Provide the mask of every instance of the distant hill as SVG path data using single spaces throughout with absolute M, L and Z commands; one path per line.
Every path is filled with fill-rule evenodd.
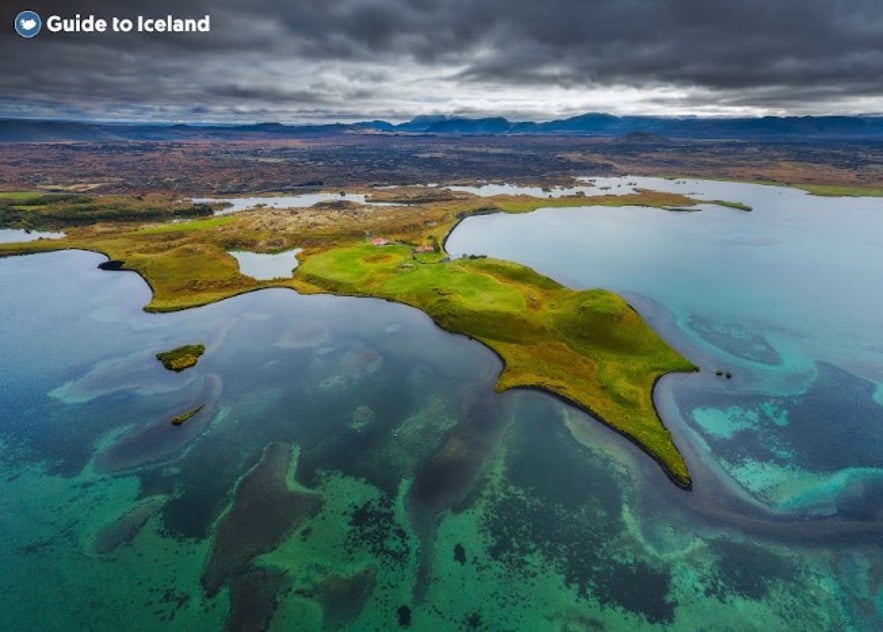
M 136 141 L 164 141 L 295 138 L 313 135 L 355 134 L 496 135 L 560 135 L 617 138 L 629 142 L 664 142 L 668 139 L 798 140 L 803 139 L 883 139 L 883 116 L 770 117 L 754 118 L 681 118 L 630 116 L 622 117 L 597 113 L 588 113 L 570 118 L 545 122 L 521 121 L 514 122 L 502 117 L 474 118 L 438 116 L 420 116 L 399 125 L 379 120 L 348 124 L 288 125 L 272 122 L 244 125 L 220 125 L 148 123 L 135 124 L 25 119 L 0 119 L 0 142 Z

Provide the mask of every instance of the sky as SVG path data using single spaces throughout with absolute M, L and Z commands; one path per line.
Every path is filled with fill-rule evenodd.
M 148 2 L 125 0 L 12 1 L 0 11 L 7 27 L 0 32 L 0 116 L 126 120 L 310 123 L 380 119 L 397 122 L 419 115 L 504 116 L 512 120 L 550 120 L 595 111 L 621 115 L 720 116 L 883 114 L 883 3 L 879 0 L 155 0 Z M 210 33 L 51 33 L 45 22 L 50 15 L 73 17 L 76 13 L 104 18 L 211 17 Z M 18 11 L 35 10 L 43 19 L 43 30 L 31 40 L 17 36 L 13 27 Z

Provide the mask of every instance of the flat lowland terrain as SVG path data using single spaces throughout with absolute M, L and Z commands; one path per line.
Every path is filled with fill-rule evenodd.
M 530 183 L 561 182 L 574 176 L 633 175 L 688 176 L 795 184 L 821 184 L 863 188 L 883 185 L 883 141 L 832 140 L 821 141 L 689 140 L 656 139 L 648 141 L 558 136 L 458 136 L 342 134 L 313 134 L 297 138 L 213 142 L 209 140 L 186 141 L 0 143 L 0 190 L 46 189 L 59 191 L 133 193 L 162 192 L 192 195 L 301 190 L 313 187 L 342 188 L 368 185 L 490 180 Z

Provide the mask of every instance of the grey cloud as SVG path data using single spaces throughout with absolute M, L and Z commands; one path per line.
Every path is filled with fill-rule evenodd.
M 726 3 L 707 0 L 350 0 L 156 1 L 146 7 L 130 1 L 84 0 L 75 10 L 100 16 L 212 15 L 212 34 L 138 35 L 41 34 L 35 41 L 25 41 L 8 31 L 0 40 L 0 114 L 55 103 L 60 110 L 179 112 L 181 116 L 250 112 L 293 119 L 314 117 L 324 109 L 331 116 L 364 111 L 379 116 L 405 111 L 418 96 L 400 94 L 409 87 L 396 82 L 399 76 L 428 76 L 426 103 L 437 97 L 447 111 L 474 111 L 459 97 L 487 93 L 486 114 L 511 114 L 494 108 L 494 91 L 502 87 L 530 94 L 551 85 L 573 90 L 628 86 L 642 88 L 665 86 L 687 90 L 683 106 L 730 105 L 742 107 L 835 111 L 843 99 L 883 99 L 883 13 L 877 0 L 732 0 Z M 71 15 L 70 2 L 32 2 L 38 13 Z M 2 18 L 11 22 L 15 11 L 4 10 Z

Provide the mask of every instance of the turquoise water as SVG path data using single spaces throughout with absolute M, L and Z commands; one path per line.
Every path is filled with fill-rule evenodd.
M 657 404 L 695 474 L 692 493 L 674 487 L 650 458 L 588 416 L 538 392 L 492 392 L 501 365 L 493 353 L 471 340 L 442 332 L 417 310 L 381 301 L 264 290 L 194 310 L 169 314 L 144 314 L 149 289 L 134 273 L 98 271 L 102 256 L 71 251 L 0 260 L 0 617 L 0 629 L 61 630 L 377 629 L 606 630 L 877 630 L 883 623 L 881 392 L 880 306 L 880 201 L 817 200 L 779 189 L 750 187 L 707 195 L 752 203 L 754 214 L 718 208 L 690 214 L 641 209 L 596 209 L 473 218 L 461 224 L 447 244 L 452 252 L 484 252 L 521 260 L 576 286 L 602 285 L 622 291 L 665 337 L 704 368 L 699 374 L 665 377 L 656 391 Z M 195 341 L 207 346 L 196 368 L 169 374 L 153 354 Z M 201 406 L 200 411 L 177 428 L 169 419 Z

